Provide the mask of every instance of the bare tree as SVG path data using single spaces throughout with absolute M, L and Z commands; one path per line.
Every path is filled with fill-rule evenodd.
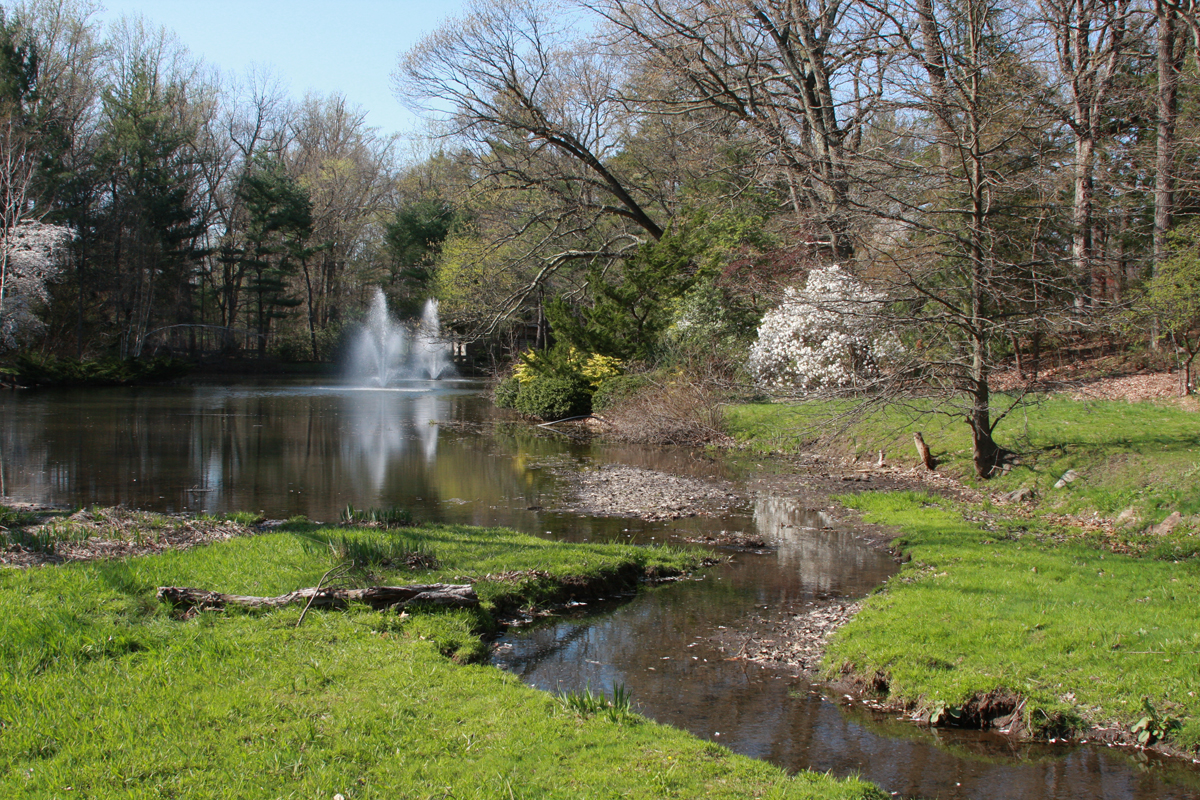
M 913 326 L 911 365 L 888 376 L 891 390 L 907 390 L 907 379 L 935 388 L 944 399 L 966 398 L 960 410 L 972 430 L 975 467 L 981 477 L 991 476 L 1008 454 L 995 440 L 994 431 L 1006 412 L 994 413 L 991 374 L 997 359 L 994 348 L 1049 323 L 1066 300 L 1067 276 L 1052 242 L 1053 187 L 1043 181 L 1059 154 L 1045 81 L 1030 51 L 1022 47 L 1029 24 L 1028 7 L 1004 8 L 990 0 L 915 0 L 900 36 L 909 54 L 908 66 L 889 75 L 889 94 L 896 102 L 895 121 L 891 136 L 905 144 L 880 157 L 885 166 L 872 181 L 873 209 L 897 224 L 895 237 L 877 244 L 872 259 L 892 286 L 896 322 Z
M 206 264 L 201 277 L 209 285 L 217 307 L 211 316 L 203 306 L 199 311 L 202 319 L 214 318 L 224 329 L 222 347 L 227 350 L 235 349 L 247 268 L 246 262 L 232 255 L 242 246 L 246 225 L 246 213 L 237 191 L 238 184 L 257 156 L 279 157 L 289 142 L 289 120 L 293 112 L 291 104 L 277 78 L 270 73 L 255 69 L 240 78 L 226 81 L 221 92 L 219 108 L 208 119 L 201 135 L 209 157 L 200 162 L 203 179 L 202 213 L 206 221 Z
M 12 250 L 11 243 L 21 225 L 29 221 L 31 216 L 31 202 L 30 189 L 35 171 L 37 154 L 28 150 L 26 136 L 21 130 L 17 122 L 10 117 L 0 122 L 0 324 L 5 326 L 4 335 L 6 339 L 10 338 L 5 303 L 6 296 L 9 292 L 9 272 Z
M 853 215 L 856 159 L 866 123 L 882 100 L 882 79 L 892 51 L 884 44 L 894 22 L 886 3 L 850 3 L 836 0 L 600 0 L 590 4 L 612 24 L 614 50 L 642 58 L 647 71 L 659 71 L 675 76 L 670 93 L 639 93 L 630 99 L 644 110 L 674 115 L 716 110 L 744 124 L 760 141 L 760 159 L 778 162 L 785 176 L 796 212 L 815 214 L 827 237 L 826 245 L 836 259 L 846 259 L 854 253 Z
M 72 260 L 74 268 L 77 355 L 84 351 L 84 323 L 88 302 L 90 239 L 86 235 L 97 190 L 91 163 L 94 157 L 100 93 L 100 63 L 105 53 L 96 19 L 100 5 L 88 0 L 26 0 L 11 4 L 12 20 L 36 53 L 37 63 L 35 106 L 27 111 L 26 129 L 41 160 L 34 178 L 32 199 L 46 219 L 70 226 L 78 231 Z
M 620 141 L 613 82 L 620 69 L 572 34 L 569 24 L 555 18 L 564 11 L 547 3 L 516 1 L 497 4 L 474 3 L 466 14 L 425 39 L 405 55 L 397 75 L 398 92 L 419 107 L 436 108 L 436 103 L 450 103 L 453 132 L 495 151 L 491 145 L 515 135 L 550 147 L 586 168 L 574 181 L 585 181 L 609 196 L 612 203 L 608 210 L 634 222 L 653 238 L 660 238 L 663 228 L 649 215 L 608 161 Z
M 382 219 L 389 202 L 392 183 L 393 139 L 381 136 L 365 123 L 365 112 L 349 105 L 341 95 L 320 98 L 309 95 L 300 106 L 290 128 L 292 142 L 284 157 L 290 171 L 307 190 L 313 205 L 313 241 L 321 244 L 311 256 L 300 263 L 313 359 L 320 357 L 316 331 L 340 319 L 341 301 L 357 293 L 366 284 L 379 283 L 385 265 L 377 244 L 382 237 Z
M 1153 272 L 1157 273 L 1159 264 L 1168 256 L 1167 236 L 1172 224 L 1175 203 L 1176 145 L 1176 129 L 1178 117 L 1178 97 L 1180 77 L 1183 68 L 1187 42 L 1183 24 L 1191 7 L 1189 3 L 1175 4 L 1165 0 L 1155 0 L 1154 13 L 1156 28 L 1155 46 L 1156 106 L 1153 253 Z M 1196 22 L 1193 11 L 1192 26 Z
M 45 224 L 36 217 L 30 191 L 36 169 L 37 153 L 28 147 L 27 136 L 11 117 L 0 123 L 0 348 L 16 347 L 20 335 L 39 325 L 34 313 L 35 305 L 48 301 L 47 283 L 58 275 L 61 263 L 61 248 L 71 237 L 70 230 L 63 226 Z
M 1112 129 L 1114 84 L 1125 60 L 1131 38 L 1136 40 L 1141 32 L 1129 0 L 1041 0 L 1043 14 L 1053 37 L 1058 70 L 1066 103 L 1064 119 L 1074 138 L 1072 237 L 1072 258 L 1080 292 L 1077 302 L 1082 306 L 1093 300 L 1092 294 L 1104 295 L 1103 287 L 1096 287 L 1095 192 L 1097 146 L 1117 132 Z
M 1191 35 L 1193 52 L 1198 68 L 1200 68 L 1200 4 L 1195 0 L 1161 0 L 1156 6 L 1156 15 L 1161 15 L 1164 9 L 1173 12 L 1178 23 L 1187 28 Z
M 661 238 L 671 209 L 662 203 L 661 176 L 648 177 L 628 168 L 620 157 L 629 131 L 629 113 L 620 100 L 618 90 L 624 67 L 577 33 L 568 9 L 538 0 L 507 0 L 498 4 L 472 3 L 462 17 L 452 20 L 404 55 L 395 77 L 398 92 L 409 104 L 443 115 L 448 136 L 464 144 L 475 178 L 464 204 L 476 211 L 476 233 L 486 246 L 458 249 L 481 266 L 488 264 L 522 278 L 502 282 L 507 288 L 471 322 L 487 331 L 544 295 L 547 285 L 566 265 L 620 259 L 642 243 Z

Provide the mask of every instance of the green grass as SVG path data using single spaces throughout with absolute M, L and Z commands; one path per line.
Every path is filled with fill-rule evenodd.
M 356 524 L 373 523 L 385 527 L 406 527 L 414 524 L 414 518 L 409 510 L 395 507 L 380 508 L 356 509 L 351 505 L 347 505 L 340 515 L 341 523 L 346 524 Z
M 0 788 L 7 796 L 120 798 L 431 797 L 881 797 L 872 786 L 810 774 L 789 777 L 779 770 L 631 714 L 581 713 L 491 667 L 460 663 L 480 656 L 478 634 L 505 605 L 536 603 L 605 577 L 617 579 L 634 572 L 689 569 L 695 557 L 682 551 L 550 542 L 506 530 L 448 526 L 405 529 L 404 535 L 437 557 L 438 569 L 392 569 L 378 562 L 352 576 L 353 581 L 428 582 L 494 575 L 476 585 L 484 603 L 480 611 L 413 611 L 404 616 L 354 607 L 344 612 L 309 612 L 299 628 L 300 607 L 267 612 L 207 611 L 182 619 L 153 598 L 157 585 L 188 585 L 232 593 L 272 595 L 315 584 L 338 558 L 329 547 L 304 546 L 316 527 L 297 521 L 284 531 L 123 561 L 82 563 L 26 570 L 0 569 Z M 323 532 L 346 541 L 390 535 L 345 529 Z
M 1019 464 L 1005 475 L 983 482 L 972 474 L 969 427 L 959 418 L 917 413 L 926 409 L 918 404 L 876 412 L 835 435 L 833 450 L 872 459 L 884 448 L 891 464 L 916 464 L 912 433 L 920 430 L 940 464 L 939 469 L 955 474 L 969 484 L 995 492 L 1030 486 L 1038 492 L 1041 507 L 1073 513 L 1094 511 L 1110 517 L 1132 507 L 1145 524 L 1157 522 L 1176 510 L 1185 516 L 1200 514 L 1200 414 L 1167 405 L 1110 401 L 1081 402 L 1057 396 L 1015 411 L 999 424 L 996 435 L 998 443 L 1019 454 Z M 725 413 L 730 434 L 749 449 L 760 452 L 800 453 L 812 448 L 816 430 L 828 431 L 836 426 L 831 417 L 850 408 L 846 404 L 810 403 L 802 404 L 753 404 L 730 406 Z M 1083 476 L 1065 489 L 1053 489 L 1055 482 L 1070 468 Z
M 1159 722 L 1180 719 L 1183 727 L 1173 732 L 1174 741 L 1186 749 L 1200 746 L 1200 636 L 1194 612 L 1200 599 L 1200 564 L 1194 560 L 1175 562 L 1130 557 L 1098 549 L 1085 539 L 1063 539 L 1034 522 L 992 520 L 993 531 L 969 522 L 945 501 L 916 493 L 864 494 L 839 499 L 863 511 L 868 521 L 898 525 L 904 535 L 897 543 L 913 558 L 834 639 L 826 655 L 827 670 L 835 671 L 848 664 L 860 675 L 886 674 L 891 697 L 932 709 L 960 707 L 967 699 L 995 692 L 1013 692 L 1027 699 L 1024 714 L 1030 728 L 1052 730 L 1088 723 L 1116 723 L 1130 731 L 1146 715 L 1145 702 Z
M 53 549 L 55 539 L 48 533 L 33 530 L 42 515 L 35 513 L 20 511 L 0 505 L 0 550 L 16 546 L 38 551 L 48 551 Z
M 562 707 L 585 718 L 599 714 L 605 715 L 613 722 L 626 721 L 631 715 L 631 695 L 623 683 L 615 683 L 612 688 L 611 697 L 607 696 L 601 691 L 593 691 L 589 684 L 581 691 L 569 691 L 557 697 Z

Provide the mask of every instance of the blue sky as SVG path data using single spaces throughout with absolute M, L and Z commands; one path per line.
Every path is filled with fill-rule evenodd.
M 387 134 L 412 129 L 417 121 L 394 98 L 389 80 L 400 53 L 459 9 L 462 0 L 415 2 L 408 0 L 339 0 L 141 0 L 105 0 L 104 20 L 115 20 L 124 15 L 140 15 L 173 31 L 192 54 L 228 73 L 241 74 L 254 63 L 271 69 L 298 100 L 309 90 L 323 95 L 337 91 L 368 112 L 368 123 Z

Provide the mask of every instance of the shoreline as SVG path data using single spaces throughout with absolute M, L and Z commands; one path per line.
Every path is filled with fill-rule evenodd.
M 963 486 L 945 475 L 885 466 L 866 469 L 808 460 L 800 473 L 759 475 L 739 493 L 728 481 L 707 481 L 621 465 L 572 474 L 574 511 L 605 516 L 634 516 L 650 520 L 671 520 L 700 515 L 715 516 L 761 492 L 793 497 L 830 515 L 837 525 L 871 547 L 889 552 L 903 562 L 894 545 L 902 531 L 891 525 L 866 522 L 858 511 L 833 502 L 831 495 L 902 491 L 926 491 L 974 504 L 987 496 Z M 1119 726 L 1089 723 L 1089 727 L 1067 734 L 1051 729 L 1044 735 L 1026 729 L 1018 715 L 1026 700 L 1019 694 L 973 696 L 963 703 L 963 715 L 958 722 L 946 715 L 940 719 L 921 701 L 888 699 L 888 676 L 862 673 L 822 663 L 832 635 L 854 620 L 863 607 L 864 598 L 831 597 L 811 600 L 804 609 L 777 609 L 748 618 L 745 624 L 712 638 L 736 658 L 794 672 L 872 709 L 900 714 L 919 728 L 946 726 L 996 729 L 1017 741 L 1096 743 L 1147 751 L 1197 764 L 1195 754 L 1161 742 L 1141 744 L 1133 733 Z M 110 546 L 68 541 L 66 552 L 49 558 L 27 553 L 19 564 L 11 550 L 0 551 L 0 565 L 25 566 L 149 554 L 264 532 L 271 523 L 251 527 L 225 521 L 167 517 L 178 524 L 155 539 Z M 85 526 L 114 522 L 128 526 L 155 515 L 121 509 L 91 509 L 61 519 Z M 694 543 L 738 549 L 760 548 L 763 543 L 740 535 L 729 539 L 706 537 Z M 573 587 L 585 594 L 612 594 L 607 584 Z M 51 510 L 25 503 L 25 510 Z M 1059 516 L 1058 522 L 1079 522 Z
M 804 609 L 777 609 L 748 618 L 746 624 L 710 637 L 735 658 L 774 668 L 789 670 L 873 710 L 899 714 L 918 727 L 961 727 L 993 730 L 1016 741 L 1074 744 L 1096 744 L 1148 752 L 1198 765 L 1198 755 L 1165 742 L 1139 743 L 1136 734 L 1120 726 L 1084 719 L 1088 726 L 1069 733 L 1048 728 L 1044 734 L 1028 729 L 1020 717 L 1027 699 L 1013 692 L 972 696 L 964 702 L 958 720 L 921 701 L 888 699 L 888 676 L 862 673 L 822 662 L 831 637 L 857 617 L 867 598 L 829 597 L 809 601 Z M 977 507 L 986 500 L 996 505 L 976 515 L 975 523 L 988 523 L 1010 515 L 1037 513 L 1017 502 L 1006 502 L 999 496 L 977 491 L 944 474 L 917 467 L 905 469 L 887 465 L 864 467 L 860 463 L 818 459 L 770 458 L 775 464 L 800 466 L 796 473 L 759 475 L 746 486 L 742 501 L 763 492 L 799 499 L 801 503 L 829 514 L 837 525 L 871 547 L 891 553 L 898 561 L 908 562 L 912 557 L 897 549 L 896 541 L 905 535 L 897 526 L 865 520 L 862 514 L 830 499 L 835 495 L 912 491 L 925 492 Z M 1114 521 L 1058 514 L 1043 515 L 1057 524 L 1079 530 L 1112 527 Z M 682 513 L 676 508 L 669 519 L 706 513 L 700 506 Z M 586 495 L 597 490 L 594 484 L 581 480 L 575 487 Z M 702 544 L 738 547 L 738 541 L 695 540 Z M 637 470 L 623 474 L 627 479 L 637 478 Z M 638 515 L 632 507 L 620 515 Z M 630 495 L 627 486 L 618 496 Z M 915 580 L 912 574 L 900 580 Z M 886 584 L 877 590 L 886 593 Z
M 404 528 L 401 537 L 382 537 L 370 529 L 335 530 L 293 520 L 258 531 L 239 520 L 246 535 L 138 558 L 106 558 L 111 552 L 93 547 L 90 560 L 32 569 L 0 568 L 7 613 L 0 621 L 0 663 L 20 691 L 5 694 L 0 754 L 11 767 L 0 779 L 10 795 L 55 797 L 67 790 L 96 797 L 123 797 L 134 791 L 203 797 L 228 795 L 232 786 L 242 796 L 424 796 L 430 792 L 474 797 L 498 766 L 528 796 L 662 796 L 661 776 L 670 775 L 672 795 L 721 798 L 783 794 L 834 800 L 862 800 L 887 796 L 863 781 L 808 772 L 796 775 L 638 715 L 614 695 L 542 692 L 495 668 L 474 664 L 491 653 L 483 637 L 506 607 L 527 609 L 618 583 L 690 571 L 698 559 L 677 549 L 552 542 L 509 529 L 457 525 Z M 186 612 L 154 598 L 156 586 L 202 586 L 234 596 L 281 597 L 307 586 L 346 590 L 415 582 L 444 585 L 472 580 L 479 605 L 451 609 L 417 605 L 400 612 L 353 603 L 336 612 L 299 606 Z M 426 557 L 418 570 L 397 554 L 392 538 Z M 356 570 L 326 582 L 353 554 Z M 144 524 L 164 520 L 120 509 Z M 5 509 L 3 525 L 27 524 Z M 109 539 L 134 533 L 128 524 Z M 181 746 L 178 731 L 190 731 Z

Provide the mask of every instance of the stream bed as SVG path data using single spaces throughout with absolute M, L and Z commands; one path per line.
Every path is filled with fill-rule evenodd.
M 814 603 L 865 596 L 897 570 L 895 559 L 855 531 L 786 495 L 755 494 L 716 515 L 653 520 L 575 513 L 567 478 L 572 472 L 616 464 L 746 487 L 754 467 L 689 451 L 589 444 L 498 418 L 477 383 L 414 381 L 379 391 L 301 382 L 192 385 L 162 388 L 0 393 L 0 497 L 69 506 L 116 505 L 165 512 L 259 511 L 272 518 L 336 519 L 344 507 L 403 506 L 425 521 L 502 525 L 570 541 L 680 542 L 737 533 L 764 545 L 755 549 L 714 548 L 730 559 L 691 580 L 664 584 L 636 595 L 583 606 L 528 630 L 514 629 L 496 644 L 495 664 L 550 692 L 625 685 L 640 713 L 785 768 L 859 774 L 899 796 L 918 798 L 1192 798 L 1200 796 L 1200 772 L 1188 763 L 1103 746 L 1020 743 L 992 733 L 926 729 L 835 696 L 792 671 L 762 666 L 740 658 L 738 638 L 755 617 L 802 613 Z

